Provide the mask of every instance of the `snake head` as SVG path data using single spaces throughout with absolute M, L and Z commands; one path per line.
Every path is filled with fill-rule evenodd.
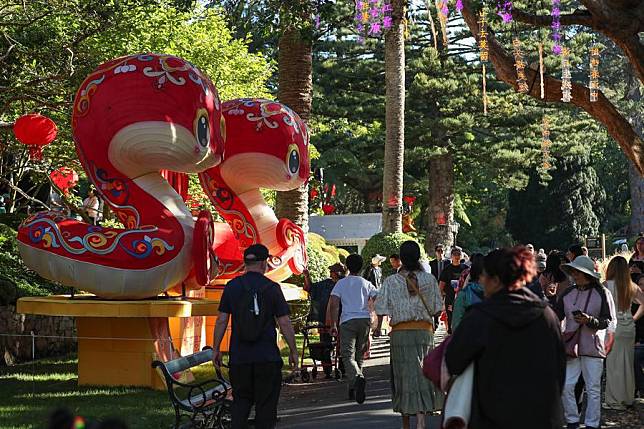
M 104 63 L 85 79 L 76 95 L 72 120 L 75 140 L 80 159 L 109 160 L 122 176 L 135 177 L 161 170 L 167 170 L 189 173 L 198 173 L 219 164 L 224 156 L 225 123 L 222 116 L 222 106 L 216 89 L 210 80 L 198 69 L 188 61 L 171 55 L 146 53 L 127 56 Z
M 224 162 L 220 166 L 222 175 L 227 182 L 239 189 L 258 187 L 283 191 L 297 188 L 308 180 L 310 172 L 309 137 L 306 125 L 297 114 L 288 107 L 278 102 L 262 99 L 237 99 L 223 103 L 223 114 L 227 127 L 226 154 Z M 244 171 L 243 176 L 238 173 Z

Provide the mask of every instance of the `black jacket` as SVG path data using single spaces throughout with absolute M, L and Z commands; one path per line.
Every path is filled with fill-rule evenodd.
M 547 304 L 524 287 L 514 292 L 501 291 L 481 303 L 472 306 L 454 333 L 446 352 L 446 363 L 451 374 L 461 374 L 471 362 L 475 361 L 475 374 L 470 429 L 559 429 L 563 426 L 561 398 L 562 387 L 565 379 L 566 358 L 557 317 Z

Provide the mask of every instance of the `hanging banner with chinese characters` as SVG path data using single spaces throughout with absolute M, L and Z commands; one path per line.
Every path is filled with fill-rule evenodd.
M 570 102 L 572 98 L 571 93 L 572 86 L 571 82 L 570 59 L 570 49 L 564 46 L 562 49 L 561 63 L 562 75 L 561 81 L 562 99 L 563 102 Z
M 487 102 L 488 104 L 486 88 L 486 63 L 489 59 L 489 49 L 487 37 L 487 21 L 485 7 L 480 11 L 478 20 L 479 28 L 479 40 L 478 40 L 480 52 L 480 58 L 482 65 L 482 88 L 483 106 L 484 114 L 487 114 Z
M 560 14 L 560 0 L 552 0 L 552 7 L 551 11 L 552 21 L 551 27 L 552 31 L 552 37 L 554 42 L 553 49 L 553 53 L 560 56 L 562 48 L 560 43 L 562 37 L 561 33 Z
M 550 137 L 550 127 L 549 118 L 544 114 L 542 122 L 542 141 L 541 145 L 543 158 L 542 164 L 543 170 L 549 170 L 551 167 L 551 163 L 550 148 L 552 144 Z
M 529 89 L 525 72 L 525 68 L 527 64 L 523 58 L 523 53 L 521 47 L 521 42 L 516 36 L 513 40 L 513 50 L 515 62 L 515 66 L 517 74 L 517 84 L 518 92 L 523 93 L 527 93 Z
M 599 58 L 600 50 L 599 46 L 596 45 L 591 48 L 590 53 L 590 79 L 589 83 L 590 93 L 590 102 L 596 102 L 598 98 L 599 84 Z
M 392 16 L 391 18 L 392 6 L 389 0 L 364 0 L 362 1 L 356 1 L 356 13 L 355 17 L 356 29 L 358 33 L 360 42 L 364 43 L 366 37 L 379 37 L 385 31 L 392 27 Z

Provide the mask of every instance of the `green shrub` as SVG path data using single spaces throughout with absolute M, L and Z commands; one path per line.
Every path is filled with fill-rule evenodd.
M 52 282 L 41 277 L 33 271 L 27 268 L 23 263 L 19 255 L 16 238 L 17 232 L 7 225 L 0 223 L 0 305 L 4 305 L 15 304 L 18 298 L 25 296 L 43 296 L 62 293 L 67 291 L 65 287 L 59 284 Z
M 391 234 L 379 233 L 370 238 L 363 249 L 361 254 L 365 262 L 365 267 L 368 267 L 371 262 L 371 260 L 377 253 L 388 258 L 381 264 L 381 266 L 383 273 L 383 278 L 394 273 L 389 260 L 389 255 L 400 252 L 399 251 L 401 244 L 409 240 L 416 241 L 415 238 L 403 233 L 393 233 Z M 421 253 L 421 258 L 427 258 L 422 245 L 420 245 Z

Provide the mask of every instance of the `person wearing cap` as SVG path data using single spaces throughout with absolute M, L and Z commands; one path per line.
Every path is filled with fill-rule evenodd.
M 311 303 L 309 317 L 309 321 L 324 326 L 330 326 L 331 322 L 327 310 L 330 297 L 332 291 L 338 281 L 346 276 L 346 266 L 339 262 L 329 266 L 329 278 L 323 280 L 318 282 L 312 282 L 308 269 L 304 269 L 303 273 L 304 277 L 304 290 L 309 293 Z M 320 328 L 320 342 L 328 345 L 329 349 L 325 351 L 322 362 L 326 379 L 332 378 L 332 369 L 331 350 L 332 338 L 328 328 Z
M 289 362 L 292 368 L 297 369 L 298 357 L 294 332 L 289 316 L 289 308 L 279 285 L 266 277 L 267 260 L 270 256 L 267 248 L 259 243 L 247 248 L 244 252 L 245 273 L 229 281 L 226 286 L 222 295 L 214 333 L 213 362 L 217 367 L 221 366 L 221 355 L 220 346 L 230 319 L 232 316 L 232 331 L 230 347 L 229 375 L 233 393 L 232 416 L 232 429 L 245 428 L 252 407 L 255 406 L 255 428 L 270 429 L 275 427 L 277 420 L 277 409 L 282 381 L 282 369 L 283 363 L 277 343 L 276 322 L 290 349 Z M 240 316 L 242 311 L 259 312 L 267 322 L 256 341 L 245 341 L 241 339 L 239 321 L 249 319 Z M 249 305 L 250 309 L 240 308 L 249 292 L 255 294 L 254 305 Z
M 371 259 L 371 266 L 366 270 L 363 277 L 372 283 L 376 289 L 379 289 L 382 283 L 382 270 L 380 266 L 387 258 L 384 256 L 377 254 Z
M 581 375 L 586 386 L 587 398 L 587 406 L 585 414 L 585 424 L 588 429 L 599 428 L 601 413 L 601 380 L 606 352 L 604 341 L 604 334 L 610 323 L 616 316 L 609 301 L 613 299 L 609 290 L 600 283 L 600 274 L 596 271 L 593 260 L 587 256 L 582 255 L 561 267 L 573 280 L 573 285 L 561 295 L 554 308 L 560 320 L 564 321 L 564 343 L 568 356 L 565 381 L 562 397 L 565 417 L 568 429 L 578 429 L 580 417 L 575 394 L 575 387 Z
M 348 379 L 349 392 L 349 399 L 354 399 L 360 404 L 365 401 L 365 391 L 366 383 L 362 368 L 371 325 L 369 305 L 377 295 L 377 291 L 373 284 L 359 275 L 363 265 L 363 258 L 359 255 L 353 254 L 346 257 L 346 264 L 350 274 L 343 279 L 339 280 L 332 291 L 329 306 L 332 323 L 332 331 L 338 332 L 337 323 L 340 305 L 342 306 L 342 311 L 339 330 L 341 355 Z
M 444 268 L 439 279 L 439 287 L 444 297 L 444 304 L 447 315 L 447 327 L 448 333 L 452 334 L 451 324 L 454 302 L 456 293 L 455 289 L 458 285 L 458 282 L 463 271 L 467 269 L 467 265 L 461 262 L 462 253 L 463 253 L 461 248 L 457 246 L 453 246 L 450 253 L 451 260 L 451 264 Z

